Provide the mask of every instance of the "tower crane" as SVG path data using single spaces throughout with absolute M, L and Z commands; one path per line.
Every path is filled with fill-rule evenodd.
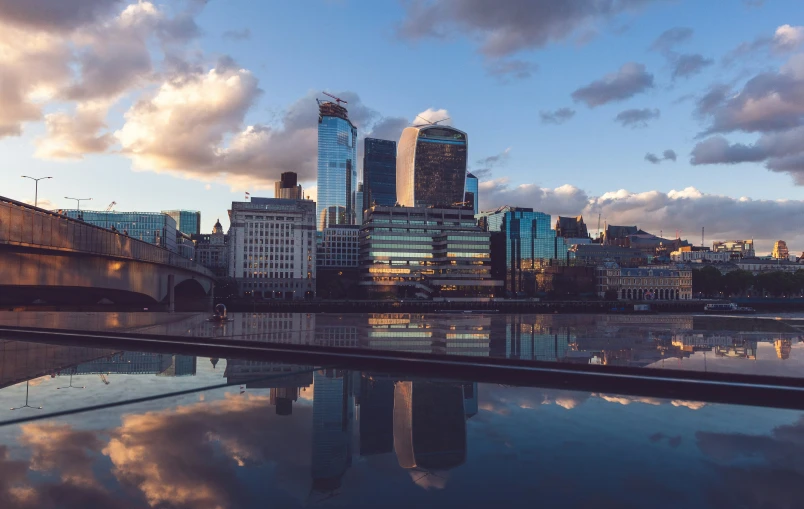
M 341 102 L 348 104 L 348 102 L 347 101 L 335 96 L 334 95 L 327 92 L 323 92 L 323 94 L 335 99 L 337 104 L 340 105 Z
M 115 205 L 117 204 L 116 201 L 112 201 L 107 207 L 106 210 L 107 212 L 112 210 Z

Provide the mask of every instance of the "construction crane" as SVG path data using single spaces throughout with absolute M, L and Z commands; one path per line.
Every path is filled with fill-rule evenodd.
M 99 376 L 105 385 L 109 385 L 110 382 L 108 380 L 105 374 L 100 373 Z
M 106 210 L 107 212 L 111 211 L 116 204 L 117 204 L 116 201 L 112 201 L 107 207 Z
M 342 102 L 346 104 L 348 104 L 348 102 L 347 101 L 333 95 L 329 93 L 325 92 L 323 92 L 323 94 L 336 100 L 336 102 L 340 107 L 340 103 Z

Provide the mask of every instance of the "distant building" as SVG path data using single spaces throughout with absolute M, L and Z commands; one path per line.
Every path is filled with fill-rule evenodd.
M 364 188 L 363 183 L 358 183 L 358 187 L 355 196 L 355 219 L 354 224 L 358 226 L 362 225 L 363 220 L 364 216 L 364 211 L 363 204 L 365 199 L 364 196 Z
M 192 236 L 181 231 L 177 229 L 176 233 L 177 245 L 177 253 L 181 256 L 190 260 L 195 260 L 195 245 L 192 239 Z
M 317 249 L 316 260 L 317 267 L 320 269 L 325 268 L 341 269 L 346 268 L 357 268 L 359 260 L 359 235 L 360 227 L 357 225 L 336 225 L 324 229 L 321 233 L 321 240 Z
M 680 265 L 667 268 L 642 267 L 636 268 L 622 268 L 614 262 L 605 262 L 597 268 L 597 295 L 605 298 L 607 293 L 616 292 L 618 300 L 687 300 L 692 298 L 692 271 L 688 266 Z
M 161 212 L 166 214 L 175 219 L 178 230 L 188 235 L 200 234 L 201 225 L 201 215 L 199 211 L 183 210 L 169 210 Z
M 625 247 L 595 244 L 588 244 L 586 245 L 574 245 L 569 250 L 568 256 L 570 264 L 579 265 L 587 265 L 596 266 L 605 261 L 616 261 L 620 266 L 633 267 L 650 262 L 650 257 L 638 249 Z
M 506 206 L 492 212 L 480 213 L 480 223 L 491 232 L 502 232 L 505 245 L 505 261 L 494 260 L 493 264 L 505 267 L 505 291 L 513 295 L 522 294 L 531 295 L 538 291 L 536 277 L 544 267 L 555 265 L 567 265 L 567 252 L 564 240 L 556 237 L 556 232 L 551 227 L 551 216 L 540 212 L 535 212 L 530 208 L 522 208 Z
M 341 487 L 341 480 L 352 462 L 352 430 L 354 419 L 354 398 L 351 392 L 351 374 L 328 369 L 314 372 L 312 423 L 312 447 L 311 470 L 313 482 L 312 489 L 317 492 L 331 492 Z
M 468 204 L 472 205 L 474 214 L 478 214 L 479 210 L 478 206 L 479 202 L 479 179 L 471 173 L 467 173 L 466 178 L 465 191 L 465 195 L 464 199 Z
M 756 275 L 757 273 L 779 271 L 792 273 L 802 268 L 801 264 L 784 259 L 774 259 L 744 258 L 742 259 L 736 259 L 733 263 L 741 270 L 749 271 Z
M 786 260 L 790 259 L 789 258 L 789 251 L 786 242 L 783 240 L 777 240 L 774 245 L 771 257 L 775 259 Z
M 248 202 L 232 202 L 228 245 L 229 259 L 229 276 L 236 278 L 241 296 L 290 299 L 310 298 L 315 296 L 316 260 L 315 221 L 315 203 L 309 200 L 292 200 L 254 197 Z
M 397 154 L 396 188 L 398 205 L 409 207 L 446 207 L 464 201 L 465 183 L 467 164 L 467 134 L 452 127 L 437 125 L 427 125 L 405 128 L 400 139 Z
M 298 178 L 296 172 L 285 172 L 280 175 L 280 180 L 275 182 L 275 191 L 274 198 L 291 199 L 303 199 L 303 191 L 301 185 L 297 183 Z
M 627 240 L 628 236 L 638 234 L 647 234 L 647 232 L 639 229 L 635 226 L 623 226 L 607 225 L 603 233 L 603 244 L 611 246 L 623 246 L 627 247 Z
M 222 226 L 219 219 L 214 226 L 211 234 L 198 234 L 191 237 L 195 244 L 195 261 L 212 271 L 216 277 L 223 277 L 227 276 L 229 259 L 228 252 L 228 235 L 224 234 Z
M 396 204 L 396 149 L 397 145 L 395 141 L 370 138 L 365 138 L 364 143 L 363 170 L 363 198 L 362 207 L 364 211 L 375 205 L 384 206 L 392 206 Z
M 347 110 L 338 103 L 326 101 L 319 101 L 317 183 L 316 226 L 319 231 L 333 224 L 355 224 L 355 194 L 357 190 L 357 168 L 356 161 L 357 129 L 349 120 Z
M 731 253 L 732 259 L 741 258 L 754 258 L 755 256 L 754 244 L 753 240 L 731 240 L 727 241 L 717 241 L 713 243 L 712 252 L 726 252 Z
M 478 228 L 471 208 L 375 207 L 367 210 L 367 217 L 360 231 L 360 250 L 361 286 L 371 297 L 388 295 L 440 299 L 482 299 L 494 296 L 501 283 L 490 278 L 490 234 Z
M 111 229 L 135 239 L 141 240 L 167 249 L 172 252 L 177 253 L 177 227 L 175 219 L 166 213 L 146 212 L 89 211 L 85 210 L 65 210 L 63 214 L 70 218 L 81 219 L 87 223 L 104 228 Z
M 569 238 L 589 238 L 587 227 L 583 219 L 582 215 L 575 217 L 565 217 L 559 216 L 556 222 L 555 230 L 558 237 Z
M 727 252 L 714 252 L 710 250 L 693 250 L 688 247 L 684 247 L 670 253 L 670 257 L 673 262 L 684 263 L 696 262 L 697 263 L 706 262 L 723 263 L 731 261 L 731 254 Z

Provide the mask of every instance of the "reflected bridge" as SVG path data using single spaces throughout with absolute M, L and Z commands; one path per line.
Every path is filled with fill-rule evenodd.
M 170 308 L 211 304 L 214 287 L 214 273 L 194 262 L 158 246 L 106 229 L 0 196 L 0 305 L 50 304 L 55 305 L 84 305 L 110 302 L 121 305 L 145 305 L 164 304 Z

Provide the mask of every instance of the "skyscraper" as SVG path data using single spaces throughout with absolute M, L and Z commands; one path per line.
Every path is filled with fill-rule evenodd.
M 285 172 L 280 175 L 280 180 L 275 182 L 275 198 L 290 199 L 303 199 L 302 192 L 302 187 L 297 182 L 297 174 L 294 172 Z
M 363 207 L 364 211 L 375 204 L 382 206 L 393 206 L 396 202 L 396 141 L 366 138 L 364 144 L 363 172 L 364 198 Z
M 473 213 L 478 214 L 479 210 L 478 206 L 479 190 L 479 183 L 478 178 L 471 173 L 467 173 L 466 177 L 465 192 L 465 196 L 464 200 L 472 204 L 473 206 Z
M 397 186 L 397 201 L 400 205 L 410 207 L 447 206 L 464 201 L 468 141 L 466 133 L 451 127 L 431 124 L 432 125 L 409 127 L 404 130 L 398 146 L 396 180 Z
M 162 211 L 163 214 L 167 214 L 175 220 L 178 230 L 188 235 L 200 234 L 200 227 L 201 219 L 200 212 L 188 210 L 168 210 L 166 211 Z
M 356 154 L 357 130 L 348 118 L 347 110 L 338 103 L 326 101 L 319 101 L 317 185 L 317 229 L 321 230 L 333 224 L 354 224 L 355 212 L 355 194 L 357 190 L 357 177 Z

